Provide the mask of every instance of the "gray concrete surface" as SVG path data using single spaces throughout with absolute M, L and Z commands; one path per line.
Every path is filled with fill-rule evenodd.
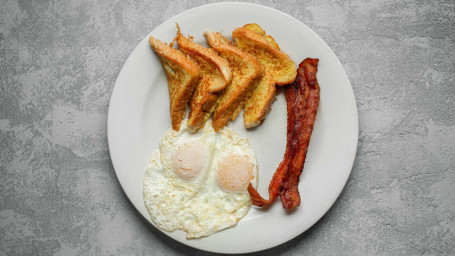
M 148 224 L 135 210 L 122 191 L 111 164 L 106 137 L 106 122 L 110 96 L 117 75 L 128 55 L 139 41 L 161 22 L 186 9 L 207 3 L 207 1 L 28 1 L 0 0 L 0 255 L 196 255 L 207 254 L 172 241 Z M 359 146 L 356 160 L 348 183 L 339 199 L 324 218 L 308 231 L 289 242 L 257 255 L 455 255 L 455 1 L 379 1 L 361 0 L 343 1 L 329 0 L 325 1 L 256 1 L 287 13 L 304 22 L 321 36 L 337 54 L 349 76 L 356 96 L 360 120 Z

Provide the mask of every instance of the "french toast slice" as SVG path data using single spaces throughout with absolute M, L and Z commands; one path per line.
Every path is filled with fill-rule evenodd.
M 264 74 L 252 92 L 245 105 L 244 110 L 244 122 L 246 128 L 251 128 L 257 126 L 263 121 L 270 110 L 276 94 L 276 85 L 285 85 L 294 81 L 297 74 L 295 63 L 284 53 L 280 50 L 278 45 L 270 35 L 265 35 L 265 31 L 257 24 L 247 24 L 242 27 L 235 29 L 232 33 L 233 41 L 236 46 L 255 57 L 262 65 L 264 69 Z
M 221 93 L 230 82 L 232 78 L 232 74 L 227 60 L 217 55 L 214 51 L 196 43 L 181 34 L 180 29 L 177 24 L 178 31 L 177 34 L 177 41 L 180 50 L 184 53 L 200 67 L 201 73 L 201 77 L 195 89 L 190 101 L 190 111 L 187 125 L 194 131 L 195 131 L 202 127 L 209 118 L 215 107 Z
M 164 43 L 154 37 L 150 37 L 149 42 L 152 48 L 158 55 L 164 69 L 167 78 L 170 101 L 170 112 L 172 128 L 177 131 L 179 130 L 183 118 L 185 117 L 187 105 L 190 99 L 194 89 L 200 76 L 200 69 L 194 62 L 185 57 L 183 53 L 167 44 Z
M 261 63 L 255 59 L 255 58 L 236 47 L 230 45 L 227 39 L 219 33 L 210 31 L 204 32 L 208 45 L 229 62 L 232 74 L 232 80 L 221 95 L 214 111 L 212 125 L 215 131 L 219 131 L 232 120 L 234 120 L 243 107 L 255 84 L 255 80 L 261 77 L 263 73 L 263 69 Z

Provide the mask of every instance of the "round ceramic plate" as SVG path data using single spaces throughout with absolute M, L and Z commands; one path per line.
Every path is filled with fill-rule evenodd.
M 278 198 L 268 210 L 252 207 L 247 215 L 235 226 L 202 239 L 187 240 L 183 231 L 163 232 L 174 239 L 192 247 L 214 252 L 229 253 L 241 253 L 263 250 L 283 243 L 297 236 L 309 228 L 325 214 L 340 194 L 348 178 L 355 158 L 358 136 L 358 118 L 354 95 L 346 73 L 336 56 L 321 38 L 300 21 L 286 14 L 271 8 L 259 5 L 242 3 L 222 3 L 205 5 L 185 11 L 166 21 L 156 28 L 138 44 L 125 63 L 117 79 L 111 98 L 108 117 L 108 137 L 110 152 L 115 171 L 120 183 L 128 197 L 139 212 L 154 225 L 144 205 L 142 191 L 142 184 L 148 160 L 167 130 L 171 127 L 167 81 L 160 61 L 147 42 L 150 35 L 165 42 L 171 42 L 176 34 L 176 21 L 180 26 L 183 34 L 193 36 L 196 42 L 206 45 L 203 35 L 204 30 L 220 31 L 229 38 L 234 29 L 248 23 L 257 23 L 269 34 L 273 36 L 283 52 L 287 53 L 297 65 L 306 57 L 319 58 L 319 70 L 317 76 L 321 89 L 321 100 L 304 169 L 299 186 L 301 205 L 292 213 L 285 212 Z M 284 94 L 280 94 L 263 124 L 254 129 L 248 130 L 244 129 L 242 114 L 229 126 L 247 138 L 255 151 L 259 167 L 259 177 L 258 192 L 267 197 L 267 189 L 272 176 L 283 157 L 286 141 L 286 106 Z

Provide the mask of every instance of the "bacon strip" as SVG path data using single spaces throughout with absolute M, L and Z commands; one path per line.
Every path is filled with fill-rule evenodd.
M 295 123 L 295 115 L 294 111 L 296 100 L 296 87 L 292 84 L 296 83 L 297 79 L 291 84 L 286 87 L 285 94 L 287 105 L 287 140 L 286 149 L 283 160 L 275 172 L 270 183 L 268 191 L 269 193 L 269 200 L 265 200 L 264 198 L 260 196 L 256 189 L 249 183 L 248 191 L 252 200 L 253 205 L 260 206 L 271 204 L 275 200 L 278 195 L 280 186 L 285 175 L 288 169 L 288 166 L 291 160 L 292 150 L 291 152 L 292 136 L 293 132 Z
M 298 191 L 298 186 L 299 178 L 302 172 L 308 147 L 309 141 L 313 128 L 319 102 L 319 87 L 316 78 L 318 59 L 305 59 L 299 66 L 296 80 L 285 88 L 285 93 L 287 104 L 287 143 L 283 161 L 281 162 L 274 175 L 269 186 L 269 200 L 263 199 L 250 183 L 248 190 L 254 205 L 259 206 L 263 206 L 272 203 L 279 193 L 284 208 L 291 208 L 300 205 L 300 197 Z
M 299 66 L 299 71 L 302 71 L 304 79 L 302 79 L 304 83 L 299 83 L 299 89 L 304 91 L 300 96 L 304 98 L 305 103 L 296 105 L 304 105 L 303 112 L 302 109 L 296 110 L 299 114 L 295 121 L 296 122 L 293 135 L 293 140 L 297 146 L 293 148 L 293 162 L 289 166 L 286 176 L 283 180 L 279 193 L 283 208 L 289 209 L 300 205 L 300 196 L 298 190 L 299 179 L 303 169 L 310 140 L 318 108 L 320 96 L 319 97 L 320 89 L 316 77 L 318 59 L 305 59 Z

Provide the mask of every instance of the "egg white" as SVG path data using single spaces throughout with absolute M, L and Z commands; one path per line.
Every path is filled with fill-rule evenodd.
M 186 188 L 194 191 L 198 191 L 205 179 L 210 166 L 210 161 L 214 153 L 216 142 L 216 134 L 213 129 L 210 129 L 212 125 L 206 125 L 197 133 L 192 133 L 189 127 L 185 125 L 188 122 L 184 119 L 178 132 L 171 129 L 165 135 L 160 144 L 161 162 L 169 180 L 176 186 Z M 195 143 L 203 146 L 203 161 L 204 159 L 203 168 L 200 173 L 195 179 L 187 180 L 183 179 L 176 174 L 172 164 L 177 148 L 186 143 Z
M 156 150 L 151 157 L 149 166 L 146 170 L 143 187 L 144 201 L 154 223 L 163 230 L 172 231 L 179 229 L 186 231 L 188 239 L 204 237 L 233 226 L 246 215 L 251 207 L 251 200 L 247 190 L 235 193 L 224 191 L 219 185 L 217 179 L 217 171 L 218 161 L 223 157 L 229 154 L 235 154 L 245 156 L 253 163 L 253 178 L 251 182 L 256 188 L 257 182 L 257 162 L 253 151 L 248 141 L 229 128 L 225 128 L 216 134 L 209 121 L 202 130 L 195 134 L 191 134 L 183 121 L 180 131 L 176 132 L 171 129 L 167 132 L 160 145 L 160 150 Z M 208 165 L 195 180 L 183 180 L 176 175 L 172 169 L 171 160 L 173 151 L 177 144 L 199 139 L 207 148 Z

